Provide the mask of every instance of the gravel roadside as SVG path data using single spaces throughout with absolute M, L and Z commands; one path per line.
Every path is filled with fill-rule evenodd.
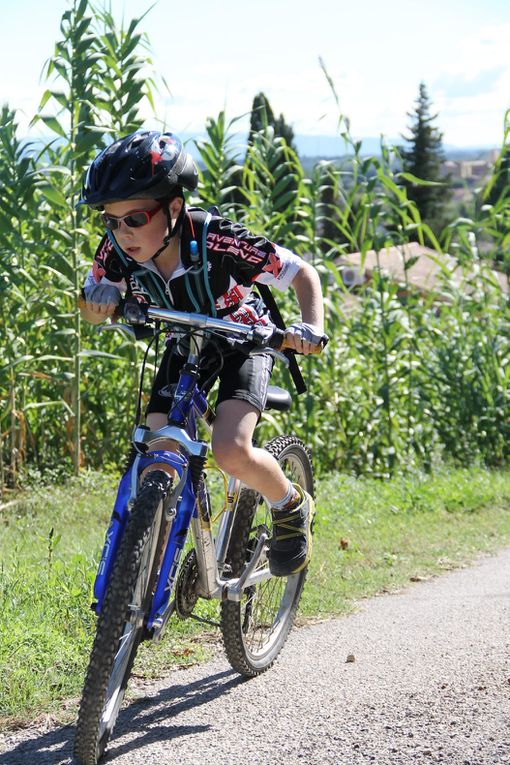
M 354 615 L 294 630 L 278 663 L 268 673 L 247 682 L 233 672 L 221 654 L 206 665 L 175 671 L 162 681 L 144 688 L 143 697 L 122 711 L 104 764 L 137 765 L 155 760 L 165 765 L 310 765 L 405 765 L 440 762 L 449 765 L 510 765 L 509 723 L 510 719 L 510 549 L 471 566 L 413 586 L 402 592 L 363 601 Z M 69 765 L 73 727 L 49 730 L 33 729 L 0 736 L 0 765 Z

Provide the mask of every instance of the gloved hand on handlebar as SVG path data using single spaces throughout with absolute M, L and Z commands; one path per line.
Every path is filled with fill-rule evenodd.
M 312 324 L 304 322 L 294 322 L 285 330 L 285 336 L 284 347 L 305 355 L 313 353 L 320 353 L 327 343 L 329 338 L 317 327 Z
M 105 319 L 114 314 L 115 310 L 121 299 L 121 292 L 115 286 L 106 284 L 96 284 L 98 285 L 88 286 L 83 289 L 84 300 L 82 303 L 82 307 L 91 314 L 95 315 L 100 320 Z

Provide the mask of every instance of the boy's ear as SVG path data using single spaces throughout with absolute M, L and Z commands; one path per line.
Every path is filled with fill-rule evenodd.
M 184 203 L 182 197 L 174 197 L 169 204 L 169 208 L 172 218 L 178 217 Z

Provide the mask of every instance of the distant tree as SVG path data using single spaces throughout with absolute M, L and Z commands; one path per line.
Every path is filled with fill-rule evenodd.
M 291 227 L 296 235 L 300 232 L 299 223 L 295 217 L 300 188 L 303 180 L 303 169 L 296 151 L 292 143 L 294 134 L 291 127 L 286 124 L 283 115 L 276 120 L 270 104 L 265 94 L 260 92 L 253 98 L 248 145 L 245 160 L 241 192 L 252 207 L 256 200 L 264 200 L 264 221 L 273 238 L 279 240 L 286 235 L 281 227 Z M 254 222 L 248 220 L 247 225 L 253 229 Z
M 275 120 L 274 126 L 276 135 L 281 137 L 285 139 L 286 143 L 295 150 L 297 149 L 294 145 L 294 132 L 291 126 L 286 123 L 283 114 L 279 114 L 281 115 Z
M 414 112 L 408 114 L 412 121 L 409 127 L 410 135 L 402 136 L 408 145 L 401 150 L 403 171 L 424 181 L 440 185 L 421 185 L 411 179 L 404 180 L 409 198 L 414 201 L 423 220 L 427 222 L 436 233 L 440 232 L 445 221 L 445 207 L 451 195 L 449 178 L 441 175 L 441 166 L 445 158 L 442 146 L 442 134 L 434 124 L 438 114 L 430 115 L 430 103 L 424 82 L 419 84 L 419 92 Z
M 491 205 L 496 205 L 497 203 L 510 198 L 510 144 L 504 145 L 498 158 L 495 164 L 493 172 L 484 192 L 484 202 Z
M 273 127 L 275 136 L 284 138 L 287 144 L 295 150 L 294 141 L 294 132 L 291 126 L 286 123 L 282 113 L 277 119 L 275 117 L 269 101 L 264 93 L 260 92 L 253 99 L 250 121 L 250 129 L 248 142 L 253 144 L 253 134 L 258 133 L 269 126 Z
M 259 132 L 269 125 L 274 125 L 275 120 L 273 111 L 267 98 L 263 92 L 259 92 L 253 99 L 250 121 L 250 139 L 254 132 L 255 133 Z

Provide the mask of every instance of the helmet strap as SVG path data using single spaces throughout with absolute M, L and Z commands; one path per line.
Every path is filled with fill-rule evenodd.
M 164 238 L 162 245 L 152 257 L 154 261 L 166 248 L 169 244 L 171 240 L 178 232 L 180 230 L 185 213 L 185 204 L 183 198 L 183 202 L 181 209 L 174 225 L 172 225 L 172 220 L 168 204 L 165 208 L 168 232 Z

